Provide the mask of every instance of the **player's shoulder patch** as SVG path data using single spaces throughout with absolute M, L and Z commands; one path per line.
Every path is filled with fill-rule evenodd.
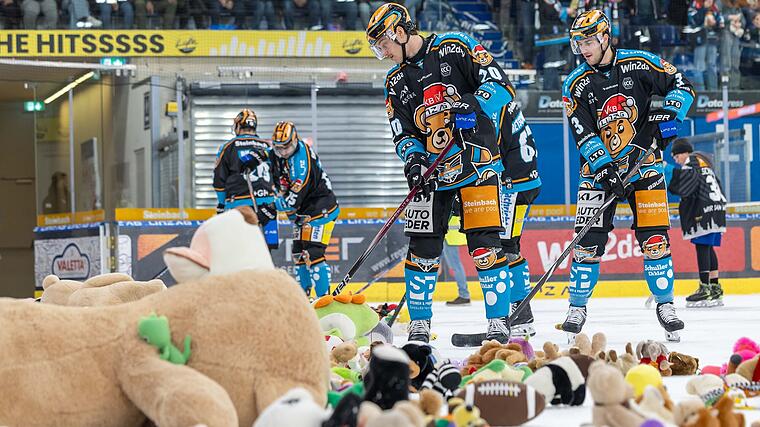
M 562 90 L 563 96 L 570 96 L 572 90 L 575 84 L 579 81 L 588 73 L 592 71 L 588 65 L 584 61 L 570 73 L 564 81 Z
M 473 38 L 469 35 L 465 33 L 459 32 L 447 32 L 436 36 L 432 42 L 433 47 L 440 47 L 441 45 L 452 44 L 460 44 L 466 47 L 471 50 L 475 48 L 479 43 Z
M 617 60 L 623 62 L 634 60 L 641 60 L 648 64 L 658 71 L 664 71 L 670 74 L 674 74 L 676 71 L 675 67 L 657 55 L 647 51 L 630 49 L 619 49 L 617 52 Z

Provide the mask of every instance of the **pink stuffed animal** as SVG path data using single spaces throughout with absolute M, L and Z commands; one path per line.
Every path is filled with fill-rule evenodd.
M 753 340 L 747 337 L 740 337 L 735 343 L 733 347 L 733 354 L 741 356 L 741 361 L 738 363 L 754 358 L 760 351 L 760 346 Z M 729 364 L 724 364 L 719 367 L 714 365 L 708 366 L 704 366 L 701 371 L 702 374 L 713 374 L 719 376 L 729 374 Z M 733 366 L 734 371 L 737 366 Z

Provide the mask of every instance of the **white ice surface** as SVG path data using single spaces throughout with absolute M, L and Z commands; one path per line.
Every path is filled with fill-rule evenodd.
M 702 365 L 720 365 L 728 361 L 734 342 L 743 335 L 760 342 L 760 295 L 725 296 L 725 307 L 686 309 L 683 297 L 676 300 L 677 314 L 686 323 L 679 343 L 666 342 L 668 349 L 697 357 Z M 609 348 L 623 353 L 626 342 L 632 342 L 634 346 L 639 340 L 652 339 L 665 342 L 665 333 L 657 321 L 654 309 L 645 309 L 643 298 L 592 298 L 588 306 L 588 318 L 583 330 L 590 336 L 597 332 L 605 332 Z M 458 348 L 451 345 L 450 337 L 454 333 L 484 332 L 486 326 L 483 301 L 474 301 L 470 307 L 448 307 L 441 303 L 435 303 L 433 309 L 432 331 L 439 336 L 431 344 L 441 353 L 442 357 L 463 359 L 477 349 L 471 348 Z M 533 302 L 532 307 L 537 335 L 531 339 L 531 343 L 538 351 L 545 341 L 553 341 L 563 349 L 568 347 L 565 334 L 555 329 L 555 324 L 564 321 L 567 308 L 567 300 L 539 300 Z M 548 407 L 539 417 L 524 425 L 536 427 L 570 427 L 590 423 L 592 400 L 588 393 L 585 403 L 580 407 Z M 664 382 L 673 400 L 677 402 L 687 397 L 685 386 L 690 377 L 664 377 Z M 744 411 L 748 424 L 755 420 L 760 420 L 760 410 Z M 752 406 L 760 408 L 760 397 L 749 400 Z M 402 345 L 406 337 L 396 336 L 394 345 Z

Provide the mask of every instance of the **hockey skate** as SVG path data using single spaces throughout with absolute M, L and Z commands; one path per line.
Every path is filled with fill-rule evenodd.
M 724 305 L 722 297 L 723 297 L 723 291 L 721 285 L 718 283 L 712 283 L 709 285 L 710 295 L 709 299 L 711 307 L 722 306 Z
M 533 326 L 534 319 L 529 302 L 527 306 L 514 320 L 510 331 L 512 337 L 522 337 L 526 339 L 536 334 L 535 330 Z M 514 313 L 519 305 L 523 301 L 518 301 L 511 303 L 511 312 Z
M 580 333 L 585 323 L 587 315 L 586 306 L 579 307 L 571 305 L 568 310 L 567 317 L 564 323 L 561 324 L 560 328 L 567 333 L 568 344 L 575 342 L 575 336 Z
M 486 335 L 486 340 L 495 340 L 502 344 L 508 344 L 510 336 L 510 331 L 507 324 L 507 317 L 500 317 L 496 318 L 488 319 L 488 327 Z
M 710 285 L 706 283 L 700 283 L 698 289 L 692 294 L 686 297 L 686 308 L 694 308 L 709 307 L 711 303 L 711 294 Z
M 431 319 L 426 319 L 424 320 L 412 320 L 409 325 L 408 336 L 408 341 L 418 341 L 426 343 L 429 343 L 430 339 L 431 327 Z
M 684 328 L 684 323 L 676 315 L 674 306 L 672 302 L 666 303 L 658 303 L 656 311 L 657 317 L 660 324 L 666 331 L 666 340 L 672 342 L 680 342 L 680 337 L 677 331 L 678 331 Z

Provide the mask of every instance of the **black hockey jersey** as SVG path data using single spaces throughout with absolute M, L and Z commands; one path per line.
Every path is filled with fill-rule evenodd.
M 218 203 L 234 205 L 240 204 L 240 200 L 250 199 L 250 192 L 244 176 L 245 168 L 241 159 L 246 155 L 254 151 L 265 153 L 269 151 L 268 143 L 255 135 L 243 135 L 234 137 L 221 146 L 218 151 L 214 170 L 213 185 L 217 195 Z M 262 162 L 249 174 L 255 198 L 258 205 L 269 203 L 273 203 L 274 199 L 273 181 L 270 170 L 269 162 Z
M 569 75 L 563 84 L 563 98 L 571 130 L 581 154 L 581 176 L 590 177 L 603 165 L 614 160 L 622 172 L 634 164 L 643 153 L 651 146 L 654 133 L 654 125 L 648 122 L 651 96 L 655 95 L 664 96 L 663 108 L 675 112 L 679 121 L 683 121 L 695 97 L 691 83 L 675 67 L 656 55 L 645 51 L 619 49 L 614 51 L 614 58 L 609 72 L 605 73 L 584 62 Z M 634 181 L 649 172 L 644 167 Z M 662 154 L 656 153 L 655 158 L 659 159 Z
M 466 94 L 474 94 L 478 102 L 478 130 L 462 147 L 454 146 L 438 168 L 439 190 L 456 188 L 503 171 L 498 139 L 503 132 L 512 135 L 512 123 L 503 119 L 514 96 L 514 91 L 506 75 L 490 54 L 474 38 L 462 33 L 446 33 L 439 35 L 433 34 L 425 39 L 419 52 L 413 57 L 391 69 L 386 78 L 386 106 L 397 154 L 404 161 L 411 152 L 423 153 L 431 163 L 453 137 L 450 113 L 451 105 Z
M 282 195 L 278 203 L 278 210 L 309 216 L 311 220 L 315 220 L 332 215 L 337 216 L 338 206 L 336 198 L 333 192 L 329 178 L 324 171 L 317 155 L 307 144 L 299 140 L 296 150 L 290 157 L 286 159 L 271 155 L 276 182 Z
M 666 168 L 666 178 L 668 178 L 668 190 L 672 193 L 680 196 L 679 215 L 684 239 L 691 239 L 715 232 L 726 232 L 726 200 L 719 180 L 706 157 L 698 153 L 692 153 L 684 165 L 679 169 L 669 164 Z

